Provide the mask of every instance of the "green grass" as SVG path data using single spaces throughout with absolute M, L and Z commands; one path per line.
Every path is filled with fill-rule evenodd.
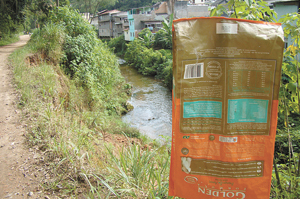
M 21 33 L 19 34 L 15 34 L 9 37 L 7 37 L 0 39 L 0 46 L 2 46 L 17 42 L 18 40 L 19 42 L 19 37 L 21 34 Z

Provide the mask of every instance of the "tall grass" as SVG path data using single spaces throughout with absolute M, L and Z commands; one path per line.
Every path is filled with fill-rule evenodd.
M 17 42 L 19 39 L 20 34 L 14 34 L 9 36 L 7 35 L 5 36 L 0 39 L 0 46 L 2 46 Z
M 111 178 L 107 180 L 111 184 L 111 188 L 114 192 L 126 197 L 143 198 L 167 198 L 168 186 L 168 181 L 170 160 L 168 152 L 167 145 L 163 145 L 155 150 L 149 150 L 146 148 L 142 149 L 139 145 L 132 145 L 131 147 L 124 149 L 120 152 L 119 157 L 115 156 L 110 149 L 108 149 L 110 156 L 114 163 L 115 164 L 109 167 L 108 168 L 111 174 Z

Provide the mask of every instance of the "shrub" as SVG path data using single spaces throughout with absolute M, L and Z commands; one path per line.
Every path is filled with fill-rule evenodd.
M 170 45 L 170 43 L 166 39 L 167 35 L 166 31 L 165 31 L 161 29 L 157 32 L 156 32 L 154 40 L 154 47 L 162 49 L 172 49 L 172 45 Z
M 134 66 L 138 71 L 140 73 L 144 75 L 154 76 L 158 79 L 162 79 L 167 86 L 171 89 L 172 81 L 172 55 L 170 50 L 165 50 L 163 49 L 159 50 L 155 50 L 151 48 L 147 48 L 144 43 L 140 40 L 135 40 L 127 44 L 127 50 L 125 54 L 125 59 L 129 64 Z
M 34 33 L 31 37 L 30 43 L 34 50 L 38 52 L 48 59 L 54 62 L 54 63 L 58 63 L 63 55 L 62 49 L 63 43 L 64 45 L 65 36 L 64 27 L 60 25 L 56 25 L 52 23 L 48 23 L 43 29 L 35 29 Z
M 107 109 L 111 114 L 115 112 L 121 114 L 124 108 L 122 104 L 125 104 L 127 99 L 125 89 L 124 87 L 125 83 L 118 67 L 118 62 L 116 57 L 109 49 L 107 45 L 103 43 L 98 39 L 92 26 L 80 16 L 79 12 L 67 7 L 60 7 L 52 10 L 49 15 L 49 22 L 44 28 L 36 31 L 32 36 L 34 44 L 38 44 L 36 50 L 47 55 L 51 59 L 59 60 L 62 67 L 67 75 L 69 75 L 76 83 L 78 87 L 82 87 L 85 91 L 88 99 L 87 106 L 91 109 L 95 108 L 99 109 Z
M 162 79 L 164 80 L 164 84 L 168 87 L 166 88 L 169 88 L 171 91 L 173 87 L 173 63 L 172 59 L 169 59 L 166 64 L 166 66 L 163 70 L 163 77 Z
M 126 51 L 127 47 L 125 39 L 125 36 L 123 35 L 120 36 L 112 39 L 108 42 L 108 46 L 113 49 L 114 53 L 118 56 L 124 56 L 124 55 Z
M 144 28 L 139 34 L 139 38 L 146 47 L 149 48 L 153 47 L 154 41 L 154 37 L 152 33 L 148 28 Z

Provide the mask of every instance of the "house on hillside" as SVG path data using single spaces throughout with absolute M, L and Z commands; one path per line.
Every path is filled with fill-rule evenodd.
M 90 17 L 90 24 L 94 26 L 96 30 L 99 30 L 98 16 L 97 15 L 95 16 Z
M 168 12 L 169 16 L 172 12 L 172 4 L 175 4 L 173 5 L 174 9 L 174 19 L 184 18 L 197 17 L 205 17 L 209 16 L 210 13 L 209 8 L 209 3 L 213 2 L 211 1 L 213 0 L 197 0 L 183 1 L 175 0 L 175 2 L 172 2 L 172 0 L 170 0 L 167 2 Z
M 113 19 L 114 14 L 122 12 L 118 10 L 112 10 L 108 11 L 106 10 L 98 13 L 98 21 L 99 27 L 98 36 L 101 38 L 111 38 L 115 35 L 113 34 L 114 32 L 113 28 L 114 26 L 114 17 Z
M 269 5 L 277 14 L 277 19 L 283 18 L 282 17 L 282 16 L 288 13 L 298 12 L 299 10 L 300 5 L 300 1 L 298 0 L 265 0 Z
M 87 21 L 89 21 L 91 16 L 90 13 L 80 13 L 80 14 L 83 18 L 84 19 Z
M 168 2 L 159 2 L 153 5 L 155 15 L 155 19 L 159 20 L 160 19 L 167 18 L 169 15 L 170 14 L 168 8 Z
M 192 3 L 192 4 L 186 1 L 179 1 L 175 2 L 174 7 L 174 19 L 182 18 L 199 17 L 208 17 L 210 14 L 209 7 L 205 0 L 203 0 L 203 2 L 200 1 L 202 3 Z M 194 1 L 194 2 L 198 2 L 199 1 Z
M 129 13 L 129 10 L 128 13 L 128 23 L 129 21 L 128 31 L 123 33 L 125 34 L 125 40 L 128 41 L 133 41 L 135 37 L 135 28 L 133 15 Z
M 118 37 L 124 34 L 124 29 L 127 29 L 128 27 L 128 19 L 127 12 L 120 12 L 112 14 L 112 36 L 113 38 Z
M 100 38 L 112 38 L 117 37 L 124 34 L 126 41 L 133 41 L 137 37 L 139 32 L 145 28 L 149 28 L 153 34 L 163 27 L 162 23 L 164 19 L 168 18 L 171 13 L 170 4 L 171 0 L 169 0 L 165 2 L 159 2 L 151 6 L 145 7 L 133 8 L 129 10 L 125 13 L 118 10 L 104 10 L 98 13 L 98 25 L 99 29 L 98 34 Z M 208 6 L 202 2 L 212 1 L 212 0 L 194 0 L 186 0 L 178 1 L 180 0 L 175 0 L 174 5 L 174 10 L 175 18 L 192 17 L 198 17 L 209 16 Z
M 130 38 L 129 36 L 129 41 L 133 41 L 140 31 L 145 28 L 143 21 L 148 20 L 154 19 L 153 14 L 152 16 L 151 11 L 154 9 L 151 7 L 141 7 L 139 8 L 134 8 L 130 9 L 127 13 L 128 14 L 129 26 L 129 32 Z
M 128 14 L 129 27 L 128 32 L 125 32 L 125 40 L 129 41 L 133 41 L 137 36 L 139 32 L 143 30 L 145 28 L 149 28 L 150 31 L 154 33 L 158 31 L 162 26 L 163 17 L 167 17 L 168 16 L 167 5 L 165 2 L 160 2 L 150 7 L 131 8 L 133 9 L 128 10 L 127 14 Z

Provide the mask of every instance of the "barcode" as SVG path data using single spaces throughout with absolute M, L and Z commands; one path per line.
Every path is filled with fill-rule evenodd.
M 191 64 L 185 65 L 185 68 L 184 79 L 196 78 L 200 78 L 203 77 L 203 69 L 204 63 L 199 63 L 195 64 Z
M 219 139 L 220 142 L 234 143 L 237 142 L 237 137 L 224 137 L 220 136 Z

